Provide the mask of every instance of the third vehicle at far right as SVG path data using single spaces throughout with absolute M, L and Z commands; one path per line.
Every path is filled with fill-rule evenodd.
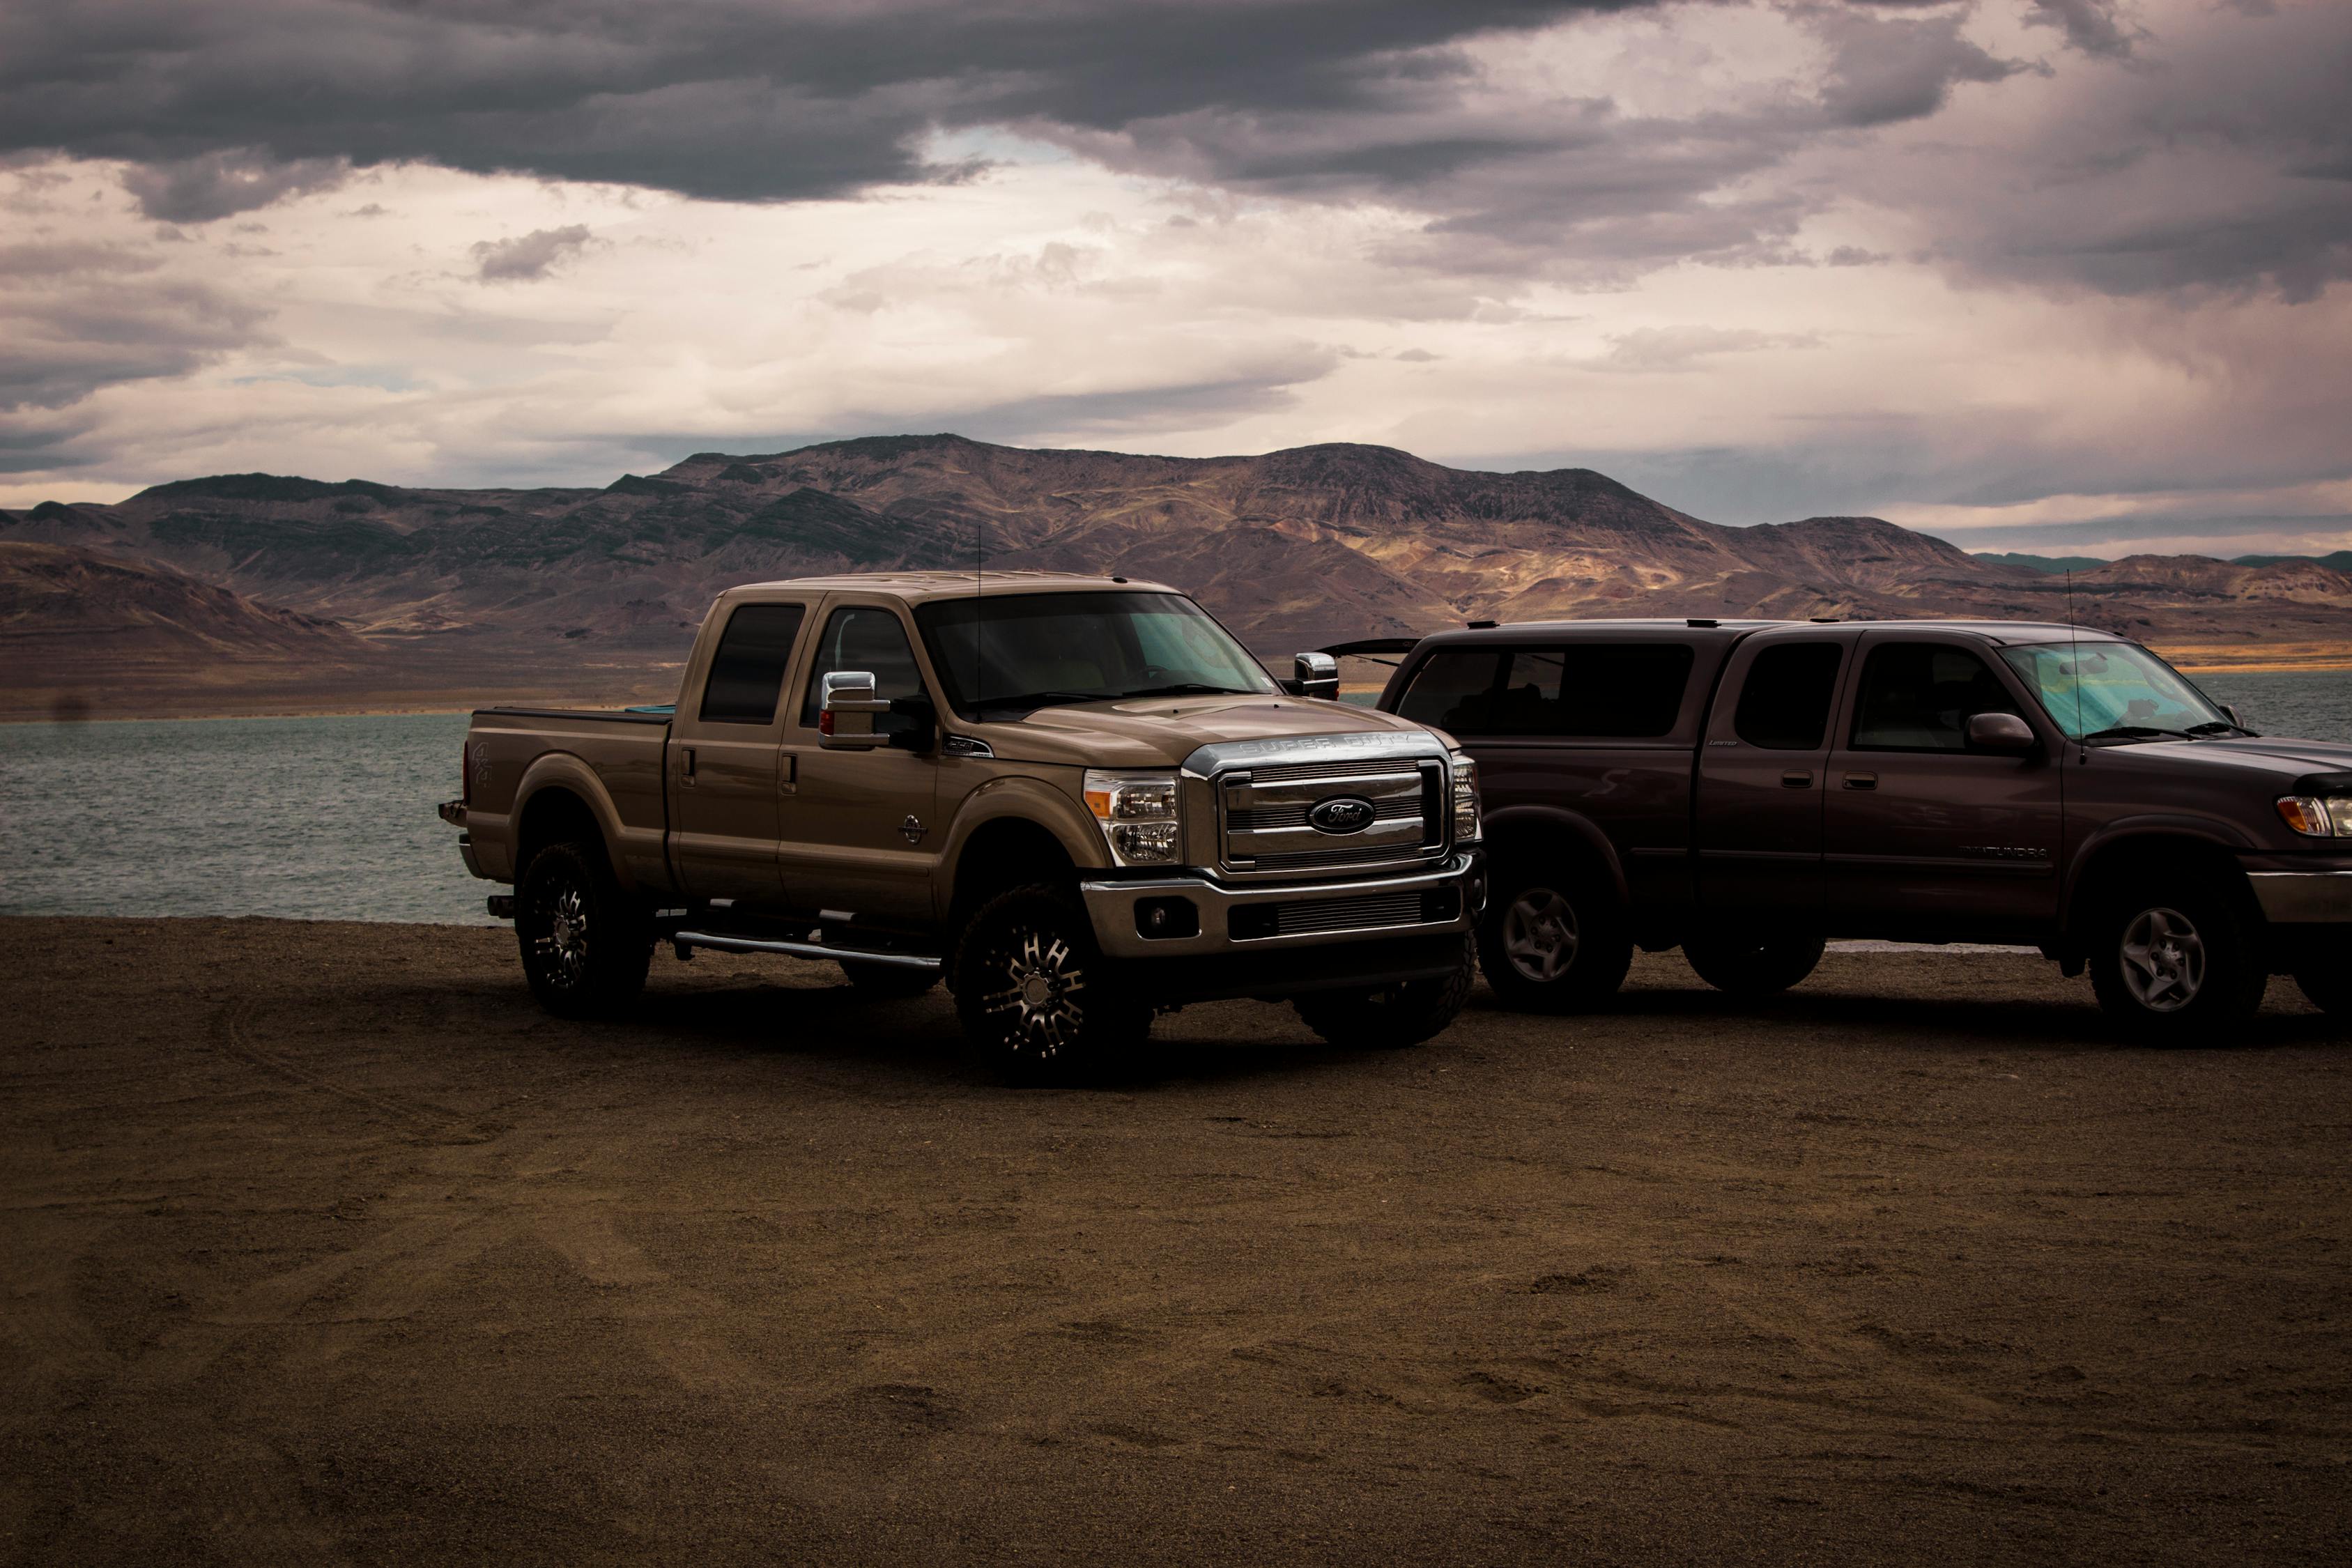
M 2073 975 L 2088 968 L 2101 1007 L 2127 1036 L 2153 1043 L 2226 1043 L 2259 1003 L 2271 973 L 2291 973 L 2312 1003 L 2340 1018 L 2352 1015 L 2352 746 L 2260 736 L 2141 645 L 2061 625 L 1974 622 L 1792 623 L 1695 619 L 1484 626 L 1405 643 L 1355 643 L 1331 652 L 1402 655 L 1379 705 L 1453 735 L 1481 768 L 1493 888 L 1479 938 L 1483 971 L 1503 1001 L 1533 1011 L 1602 1006 L 1625 977 L 1633 949 L 1681 946 L 1700 977 L 1736 994 L 1780 992 L 1806 977 L 1832 937 L 2034 945 Z

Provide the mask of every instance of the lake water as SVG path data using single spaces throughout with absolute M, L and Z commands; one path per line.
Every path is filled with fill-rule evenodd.
M 0 725 L 0 914 L 237 915 L 488 924 L 484 900 L 493 886 L 467 876 L 435 805 L 457 794 L 467 714 Z M 2199 684 L 2265 732 L 2352 742 L 2352 673 L 2202 675 Z

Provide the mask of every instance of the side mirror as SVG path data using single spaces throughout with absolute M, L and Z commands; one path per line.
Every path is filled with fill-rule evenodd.
M 875 732 L 875 715 L 889 710 L 889 703 L 876 699 L 876 677 L 869 671 L 838 671 L 824 675 L 820 681 L 819 736 L 822 748 L 838 750 L 871 750 L 887 744 L 888 736 Z
M 2032 730 L 2023 719 L 2011 713 L 1987 712 L 1974 715 L 1966 723 L 1966 742 L 1970 750 L 2000 753 L 2021 754 L 2033 751 L 2038 743 Z
M 1338 667 L 1334 656 L 1320 652 L 1300 652 L 1295 656 L 1295 678 L 1292 683 L 1298 696 L 1336 700 L 1339 694 Z
M 2227 721 L 2234 727 L 2241 729 L 2246 728 L 2238 710 L 2230 703 L 2218 704 L 2219 710 Z

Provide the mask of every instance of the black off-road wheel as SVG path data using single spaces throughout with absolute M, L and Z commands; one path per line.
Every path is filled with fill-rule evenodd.
M 2252 921 L 2239 900 L 2210 882 L 2151 880 L 2126 886 L 2098 900 L 2090 921 L 2087 964 L 2097 1000 L 2111 1026 L 2129 1042 L 2151 1046 L 2225 1046 L 2238 1043 L 2267 985 L 2267 967 L 2258 960 Z
M 925 994 L 938 984 L 940 973 L 936 969 L 922 969 L 899 965 L 845 961 L 840 964 L 846 978 L 860 994 L 877 1000 L 909 998 Z
M 605 1016 L 626 1007 L 643 989 L 648 972 L 654 934 L 646 911 L 614 880 L 599 847 L 560 841 L 539 849 L 518 884 L 515 921 L 523 967 L 532 992 L 547 1011 L 565 1019 Z
M 1442 1032 L 1454 1020 L 1468 997 L 1476 966 L 1475 942 L 1465 935 L 1460 963 L 1444 977 L 1407 981 L 1385 986 L 1308 992 L 1294 997 L 1292 1005 L 1302 1022 L 1330 1045 L 1346 1048 L 1395 1049 L 1418 1046 Z
M 1557 1014 L 1590 1011 L 1608 1006 L 1630 969 L 1633 949 L 1622 904 L 1606 882 L 1573 866 L 1539 862 L 1503 877 L 1479 926 L 1477 943 L 1479 965 L 1500 1003 L 1513 1010 Z
M 1084 910 L 1071 892 L 1049 884 L 1033 884 L 1008 890 L 983 903 L 966 922 L 957 945 L 953 984 L 960 1021 L 972 1048 L 1010 1083 L 1020 1084 L 1080 1081 L 1133 1062 L 1145 1047 L 1154 1009 L 1108 971 Z
M 1744 931 L 1725 930 L 1690 935 L 1682 945 L 1685 959 L 1701 978 L 1712 987 L 1736 996 L 1758 997 L 1780 993 L 1801 983 L 1815 969 L 1826 947 L 1820 934 L 1798 932 Z

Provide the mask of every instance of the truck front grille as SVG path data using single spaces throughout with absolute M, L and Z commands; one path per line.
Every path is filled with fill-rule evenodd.
M 1451 887 L 1402 892 L 1241 906 L 1231 914 L 1229 931 L 1237 941 L 1278 936 L 1370 930 L 1452 921 L 1461 910 L 1460 891 Z
M 1450 820 L 1448 782 L 1442 762 L 1402 760 L 1286 764 L 1230 772 L 1217 778 L 1223 863 L 1227 869 L 1244 873 L 1307 869 L 1363 868 L 1412 864 L 1443 856 Z M 1370 811 L 1366 825 L 1352 831 L 1331 831 L 1316 824 L 1317 809 L 1340 798 L 1360 803 Z

